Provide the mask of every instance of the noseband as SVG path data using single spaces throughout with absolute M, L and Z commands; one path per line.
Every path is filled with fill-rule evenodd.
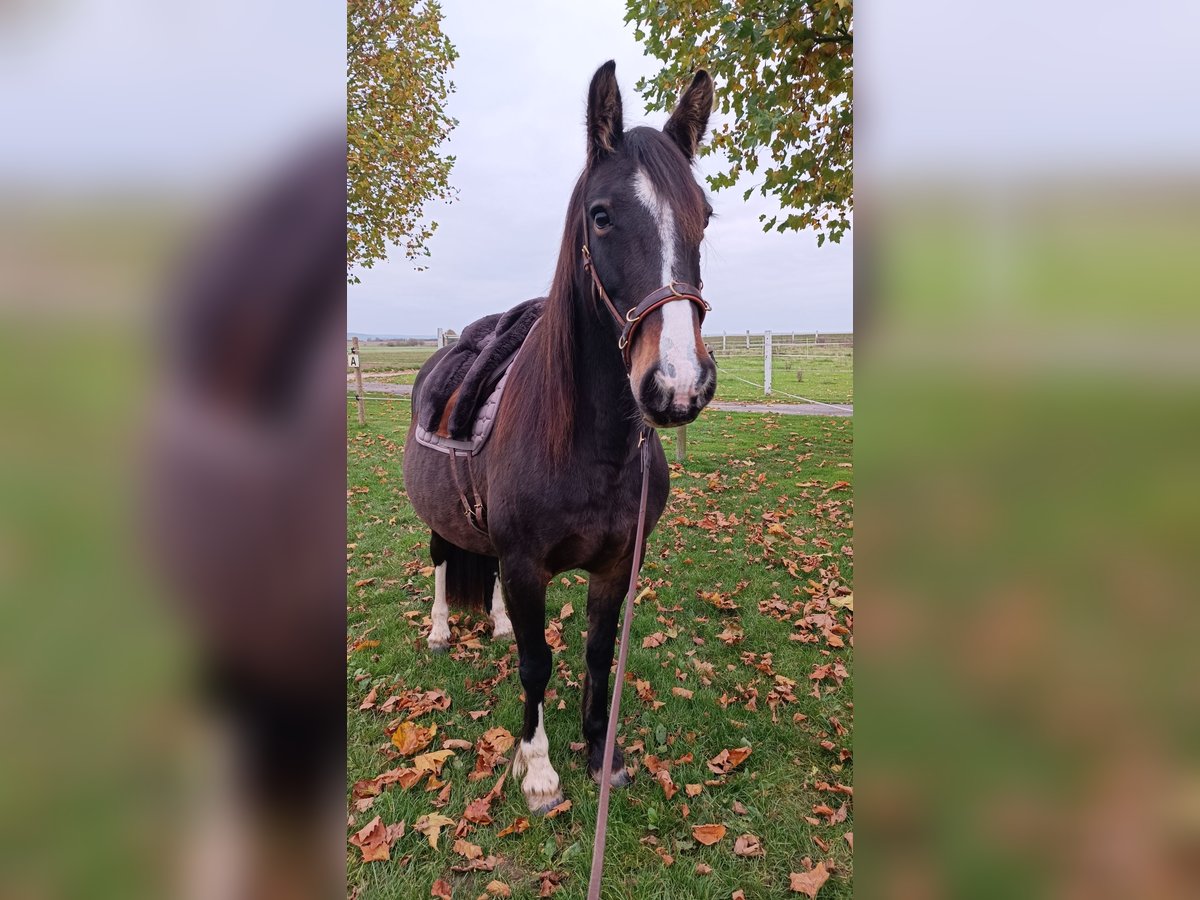
M 650 293 L 624 315 L 619 312 L 605 290 L 594 266 L 588 246 L 584 244 L 581 249 L 584 267 L 590 274 L 594 288 L 621 330 L 618 343 L 627 373 L 631 368 L 631 347 L 636 331 L 645 317 L 655 310 L 669 302 L 680 300 L 688 301 L 697 307 L 699 322 L 703 323 L 706 313 L 712 308 L 701 296 L 702 288 L 674 280 Z

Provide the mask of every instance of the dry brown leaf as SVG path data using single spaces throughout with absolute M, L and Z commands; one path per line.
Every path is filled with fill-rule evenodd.
M 436 732 L 437 727 L 435 723 L 426 728 L 415 725 L 410 720 L 400 724 L 392 736 L 392 743 L 403 755 L 410 756 L 422 750 L 430 744 Z
M 545 871 L 537 874 L 541 881 L 541 887 L 538 895 L 540 898 L 551 896 L 559 887 L 566 876 L 561 872 Z
M 733 892 L 731 896 L 731 900 L 746 900 L 746 898 L 743 890 L 738 889 Z
M 643 638 L 642 648 L 654 648 L 662 645 L 667 639 L 665 634 L 661 632 L 656 632 Z
M 443 827 L 455 825 L 454 820 L 435 813 L 422 817 L 414 824 L 413 829 L 420 832 L 426 836 L 431 848 L 436 850 L 438 846 L 438 840 Z
M 570 809 L 572 805 L 571 799 L 565 799 L 564 801 L 545 813 L 544 818 L 549 819 L 553 818 Z
M 482 858 L 483 852 L 481 847 L 471 843 L 462 838 L 458 838 L 453 845 L 453 851 L 469 859 L 477 859 Z
M 488 895 L 495 897 L 512 897 L 512 892 L 509 886 L 505 883 L 498 880 L 492 880 L 487 885 L 485 889 Z
M 528 829 L 530 825 L 528 818 L 523 817 L 518 817 L 513 823 L 500 831 L 497 836 L 502 837 L 511 834 L 518 834 Z
M 654 775 L 662 786 L 667 800 L 670 800 L 677 793 L 678 788 L 674 783 L 668 770 L 662 768 Z
M 739 747 L 722 751 L 707 763 L 710 770 L 716 774 L 726 774 L 739 765 L 751 754 L 751 747 Z
M 713 870 L 710 866 L 702 862 L 698 862 L 693 873 L 700 876 L 711 874 Z
M 513 735 L 505 728 L 499 726 L 488 730 L 483 734 L 481 739 L 491 745 L 495 752 L 500 753 L 504 753 L 513 746 L 515 740 Z
M 693 698 L 695 692 L 681 687 L 676 686 L 672 688 L 672 693 L 675 695 L 689 700 Z
M 348 840 L 351 844 L 359 847 L 364 862 L 383 861 L 390 859 L 390 846 L 387 835 L 387 828 L 383 825 L 380 815 L 375 817 Z
M 819 862 L 812 870 L 804 873 L 789 873 L 790 889 L 794 892 L 804 894 L 810 898 L 815 898 L 819 890 L 829 878 L 829 874 L 825 867 L 824 862 Z
M 744 834 L 735 839 L 734 851 L 735 855 L 745 857 L 761 857 L 765 856 L 765 851 L 758 837 L 751 834 Z
M 416 756 L 413 761 L 416 771 L 421 774 L 440 775 L 443 766 L 448 758 L 454 755 L 454 750 L 440 750 Z
M 854 846 L 853 839 L 853 832 L 846 832 L 843 836 L 852 851 Z
M 561 620 L 559 621 L 568 619 L 573 614 L 574 610 L 571 603 L 567 603 L 563 605 L 559 618 Z
M 723 824 L 701 824 L 692 827 L 692 835 L 698 842 L 706 846 L 710 846 L 721 840 L 724 836 L 727 829 Z
M 468 804 L 464 813 L 464 818 L 471 823 L 483 825 L 491 824 L 493 820 L 490 814 L 490 806 L 492 802 L 492 798 L 485 796 L 472 801 Z
M 374 685 L 360 705 L 359 710 L 362 711 L 372 709 L 375 705 L 378 687 Z
M 696 783 L 689 783 L 684 785 L 686 794 L 690 799 L 700 795 L 703 790 L 703 785 Z
M 433 884 L 431 888 L 431 896 L 440 900 L 452 900 L 452 891 L 449 883 L 442 879 L 438 879 Z

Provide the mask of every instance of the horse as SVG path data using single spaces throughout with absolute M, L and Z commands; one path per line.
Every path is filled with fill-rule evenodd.
M 404 483 L 414 511 L 429 528 L 435 587 L 430 649 L 445 649 L 450 639 L 448 608 L 491 608 L 495 637 L 515 636 L 525 697 L 523 726 L 512 764 L 531 812 L 543 814 L 563 801 L 560 779 L 551 762 L 544 721 L 544 695 L 552 670 L 552 654 L 545 638 L 547 584 L 559 573 L 578 568 L 588 573 L 586 663 L 582 707 L 591 778 L 619 787 L 631 782 L 618 747 L 609 773 L 602 773 L 612 665 L 621 603 L 632 572 L 644 457 L 647 473 L 646 536 L 661 516 L 669 495 L 669 470 L 656 428 L 686 425 L 711 401 L 716 385 L 716 367 L 701 338 L 700 248 L 712 209 L 691 168 L 713 106 L 713 82 L 705 71 L 697 71 L 662 130 L 643 126 L 625 130 L 613 60 L 596 70 L 587 94 L 585 166 L 571 194 L 557 264 L 541 315 L 510 367 L 491 437 L 466 470 L 450 471 L 453 458 L 414 440 L 421 384 L 445 350 L 423 365 L 414 385 L 414 412 L 404 451 Z M 486 509 L 486 528 L 464 514 L 460 483 L 466 478 Z

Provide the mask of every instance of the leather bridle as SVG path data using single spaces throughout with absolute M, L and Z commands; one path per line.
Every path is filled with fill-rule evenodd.
M 631 344 L 638 328 L 647 315 L 669 302 L 684 300 L 695 304 L 701 325 L 711 307 L 701 296 L 702 285 L 698 287 L 684 282 L 674 280 L 650 293 L 624 315 L 620 313 L 605 290 L 593 263 L 587 243 L 581 247 L 584 268 L 590 273 L 595 291 L 603 302 L 621 330 L 618 343 L 627 373 L 631 370 Z

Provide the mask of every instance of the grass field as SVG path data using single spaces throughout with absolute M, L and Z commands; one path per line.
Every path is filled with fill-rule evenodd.
M 740 888 L 748 900 L 789 895 L 789 877 L 820 863 L 833 872 L 818 898 L 852 896 L 851 730 L 852 558 L 851 420 L 734 414 L 709 410 L 689 430 L 689 457 L 683 468 L 673 466 L 671 503 L 651 539 L 642 581 L 653 588 L 635 615 L 621 734 L 636 776 L 633 785 L 612 795 L 606 869 L 605 898 L 728 898 Z M 380 707 L 399 707 L 426 690 L 450 706 L 416 715 L 415 726 L 438 725 L 426 751 L 451 749 L 438 783 L 392 784 L 372 799 L 370 788 L 347 789 L 351 836 L 380 816 L 375 833 L 404 822 L 390 831 L 390 860 L 365 862 L 358 846 L 349 846 L 348 883 L 359 898 L 425 898 L 439 879 L 455 898 L 480 898 L 495 879 L 517 898 L 533 898 L 557 882 L 556 898 L 584 897 L 598 796 L 579 748 L 585 590 L 572 572 L 551 583 L 548 600 L 551 627 L 562 632 L 546 707 L 551 756 L 572 806 L 552 819 L 530 818 L 518 784 L 507 779 L 489 809 L 490 823 L 466 821 L 466 806 L 491 791 L 506 767 L 472 781 L 482 736 L 491 729 L 519 730 L 522 712 L 515 645 L 492 643 L 468 614 L 457 618 L 453 653 L 433 656 L 425 647 L 432 593 L 426 532 L 406 502 L 400 471 L 409 410 L 406 400 L 372 402 L 367 426 L 348 425 L 348 777 L 352 786 L 400 766 L 415 767 L 388 738 L 405 716 Z M 739 747 L 752 750 L 743 763 L 719 775 L 706 762 Z M 435 850 L 416 826 L 435 813 L 448 819 Z M 725 825 L 726 834 L 710 847 L 698 842 L 691 828 L 705 824 Z M 668 760 L 671 785 L 657 781 L 646 767 Z M 526 830 L 500 835 L 525 819 Z
M 761 348 L 754 355 L 740 355 L 735 351 L 716 354 L 719 369 L 716 400 L 795 403 L 797 397 L 838 404 L 851 404 L 853 400 L 853 353 L 819 348 L 809 351 L 784 346 L 773 357 L 773 394 L 767 398 L 762 391 L 764 376 Z M 360 354 L 364 372 L 401 372 L 378 379 L 389 383 L 412 384 L 417 369 L 434 352 L 433 348 L 364 345 Z

